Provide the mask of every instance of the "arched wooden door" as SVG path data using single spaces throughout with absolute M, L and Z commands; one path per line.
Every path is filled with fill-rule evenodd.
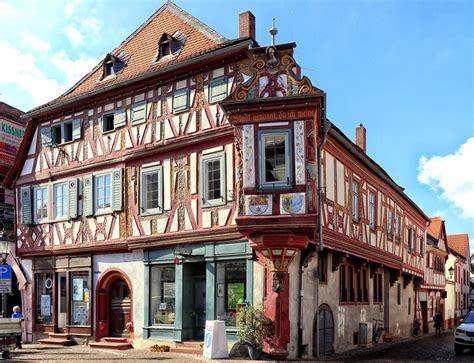
M 129 337 L 129 333 L 126 328 L 128 323 L 130 322 L 130 291 L 127 284 L 124 280 L 120 279 L 113 283 L 110 289 L 110 336 L 115 337 Z
M 332 312 L 329 306 L 324 304 L 319 307 L 319 356 L 322 356 L 332 354 L 334 351 L 334 324 Z M 315 315 L 313 330 L 313 355 L 317 357 L 317 336 L 316 332 L 317 326 L 316 321 L 316 317 Z

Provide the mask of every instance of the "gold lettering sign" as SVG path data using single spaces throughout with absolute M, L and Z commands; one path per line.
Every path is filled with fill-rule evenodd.
M 237 124 L 244 123 L 255 123 L 262 122 L 283 121 L 305 119 L 309 118 L 313 118 L 316 110 L 312 109 L 299 109 L 297 110 L 287 110 L 267 112 L 251 113 L 235 113 L 229 115 L 230 121 Z

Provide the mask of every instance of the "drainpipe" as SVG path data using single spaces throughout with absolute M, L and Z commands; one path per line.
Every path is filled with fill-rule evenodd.
M 304 272 L 305 266 L 310 257 L 314 253 L 316 253 L 317 270 L 315 275 L 316 285 L 316 325 L 317 323 L 316 332 L 317 356 L 319 356 L 319 327 L 318 304 L 319 290 L 318 263 L 318 243 L 312 243 L 302 254 L 300 261 L 300 273 L 299 286 L 300 290 L 298 311 L 299 309 L 298 320 L 298 358 L 302 358 L 303 354 L 303 319 L 304 287 Z M 324 93 L 323 98 L 321 123 L 322 139 L 321 143 L 317 147 L 316 155 L 317 161 L 317 173 L 318 195 L 318 221 L 319 243 L 319 252 L 323 252 L 322 211 L 322 188 L 321 161 L 322 149 L 326 141 L 328 132 L 331 126 L 330 122 L 326 120 L 326 94 Z

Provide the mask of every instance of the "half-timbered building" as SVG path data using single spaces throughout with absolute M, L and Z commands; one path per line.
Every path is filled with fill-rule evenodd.
M 418 298 L 422 321 L 422 330 L 426 333 L 434 329 L 433 324 L 433 317 L 438 311 L 442 313 L 443 321 L 448 320 L 447 316 L 451 314 L 446 302 L 447 293 L 446 286 L 445 265 L 449 254 L 448 243 L 445 227 L 445 222 L 439 217 L 433 217 L 430 221 L 427 230 L 427 240 L 426 261 L 423 284 L 421 285 Z
M 422 282 L 425 266 L 425 240 L 427 217 L 378 164 L 365 153 L 365 128 L 358 127 L 356 144 L 326 119 L 326 95 L 302 75 L 294 57 L 295 43 L 259 47 L 255 40 L 255 19 L 249 11 L 239 15 L 239 39 L 228 40 L 169 1 L 63 96 L 26 114 L 29 122 L 14 170 L 8 177 L 17 192 L 17 247 L 30 283 L 25 291 L 26 313 L 34 339 L 50 334 L 49 341 L 69 342 L 71 337 L 100 340 L 107 337 L 123 337 L 136 346 L 160 341 L 202 340 L 205 320 L 224 319 L 230 341 L 236 337 L 235 315 L 245 302 L 262 305 L 275 324 L 275 338 L 266 349 L 279 358 L 327 354 L 370 342 L 373 319 L 384 321 L 386 336 L 407 335 L 415 314 L 415 287 Z

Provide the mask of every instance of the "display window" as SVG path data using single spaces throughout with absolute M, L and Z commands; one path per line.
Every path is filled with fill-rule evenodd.
M 89 276 L 88 272 L 81 271 L 79 272 L 71 272 L 71 312 L 70 325 L 80 325 L 78 326 L 90 325 L 89 319 L 90 313 L 90 295 Z
M 216 277 L 217 288 L 216 299 L 216 314 L 218 320 L 224 320 L 227 326 L 236 326 L 236 316 L 240 309 L 245 306 L 246 294 L 246 260 L 239 261 L 217 262 L 216 267 L 217 272 Z
M 36 312 L 35 319 L 36 323 L 41 324 L 51 324 L 53 321 L 54 306 L 53 297 L 53 273 L 36 273 L 35 276 L 36 304 Z
M 175 324 L 175 268 L 173 264 L 169 266 L 152 266 L 150 280 L 151 284 L 150 305 L 150 320 L 155 324 Z

